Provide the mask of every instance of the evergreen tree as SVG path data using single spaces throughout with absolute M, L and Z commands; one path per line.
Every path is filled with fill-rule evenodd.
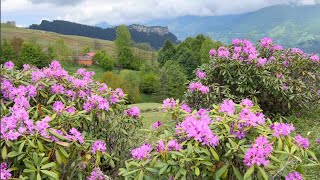
M 130 33 L 128 29 L 125 25 L 121 25 L 117 27 L 116 32 L 116 38 L 115 43 L 118 55 L 118 60 L 119 64 L 125 68 L 130 69 L 134 69 L 137 65 L 136 58 L 134 58 L 134 55 L 130 46 L 131 44 L 131 37 Z
M 181 48 L 177 53 L 175 56 L 175 58 L 180 65 L 183 69 L 188 79 L 190 80 L 195 77 L 194 72 L 194 71 L 197 67 L 201 65 L 200 60 L 201 59 L 196 58 L 192 52 L 192 51 L 186 48 Z
M 13 61 L 14 63 L 16 59 L 16 55 L 14 49 L 10 43 L 6 40 L 5 39 L 2 43 L 1 48 L 1 64 L 3 64 L 8 61 Z
M 161 80 L 162 94 L 166 97 L 170 97 L 177 98 L 181 99 L 186 89 L 186 85 L 187 79 L 186 75 L 183 72 L 183 70 L 177 62 L 170 60 L 168 60 L 161 69 Z
M 166 40 L 165 44 L 163 46 L 159 52 L 158 57 L 158 61 L 162 67 L 166 62 L 166 61 L 171 60 L 173 60 L 173 56 L 174 56 L 176 52 L 175 48 L 173 44 L 170 40 Z
M 215 49 L 217 50 L 221 45 L 222 47 L 222 43 L 220 42 L 216 42 L 209 38 L 207 39 L 203 42 L 200 50 L 201 64 L 206 63 L 208 62 L 210 58 L 209 57 L 209 52 L 211 49 Z

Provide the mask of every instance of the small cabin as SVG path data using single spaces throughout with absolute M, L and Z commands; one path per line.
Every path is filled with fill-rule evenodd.
M 77 60 L 78 65 L 79 64 L 82 64 L 86 66 L 91 66 L 93 63 L 92 57 L 93 58 L 92 56 L 86 56 L 88 55 L 84 56 L 79 56 Z

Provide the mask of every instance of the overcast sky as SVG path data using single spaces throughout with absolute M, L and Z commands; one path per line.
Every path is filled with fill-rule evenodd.
M 188 15 L 199 15 L 203 16 L 214 15 L 220 15 L 235 14 L 253 11 L 266 7 L 278 4 L 286 4 L 291 3 L 299 5 L 308 5 L 320 3 L 320 0 L 1 0 L 1 21 L 4 22 L 8 20 L 15 20 L 18 26 L 28 26 L 35 23 L 38 24 L 44 19 L 51 20 L 59 19 L 86 24 L 92 25 L 103 22 L 106 22 L 113 25 L 121 24 L 144 23 L 150 20 L 161 18 L 169 18 Z

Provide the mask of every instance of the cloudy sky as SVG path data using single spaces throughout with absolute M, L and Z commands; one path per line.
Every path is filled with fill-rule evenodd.
M 31 24 L 38 24 L 44 19 L 50 20 L 59 19 L 71 21 L 86 24 L 94 25 L 102 22 L 106 22 L 113 25 L 121 24 L 142 23 L 152 20 L 162 18 L 170 18 L 187 15 L 200 15 L 200 16 L 233 14 L 248 12 L 260 9 L 266 7 L 278 4 L 287 4 L 308 5 L 320 3 L 320 0 L 1 0 L 1 21 L 15 20 L 18 26 L 28 26 Z

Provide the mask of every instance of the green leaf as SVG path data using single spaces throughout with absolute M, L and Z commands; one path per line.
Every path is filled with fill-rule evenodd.
M 41 169 L 47 169 L 55 166 L 57 165 L 53 162 L 51 162 L 49 163 L 42 166 L 41 165 Z
M 44 147 L 41 142 L 42 141 L 37 140 L 38 147 L 41 152 L 45 151 L 44 150 Z
M 268 180 L 268 176 L 264 170 L 264 169 L 258 166 L 258 168 L 260 172 L 265 180 Z
M 278 151 L 282 150 L 283 146 L 283 143 L 281 138 L 278 138 L 278 144 L 277 149 Z
M 4 147 L 3 147 L 1 155 L 2 155 L 2 159 L 6 159 L 7 155 L 7 148 L 4 144 Z
M 145 169 L 149 171 L 157 174 L 158 172 L 158 170 L 156 169 L 147 167 L 147 168 Z
M 28 173 L 32 173 L 38 171 L 35 169 L 24 169 L 23 172 Z
M 64 155 L 64 157 L 68 158 L 69 156 L 69 155 L 66 151 L 66 150 L 59 146 L 58 147 L 59 151 Z
M 138 180 L 143 180 L 144 174 L 142 169 L 139 174 Z
M 26 141 L 24 141 L 19 145 L 18 152 L 21 153 L 24 147 Z
M 159 170 L 158 174 L 159 176 L 167 169 L 168 165 L 167 165 L 163 167 Z
M 200 175 L 200 171 L 198 167 L 195 167 L 195 172 L 196 176 L 199 176 Z
M 11 151 L 11 152 L 7 154 L 7 158 L 8 157 L 10 158 L 15 157 L 19 155 L 19 153 L 15 151 Z
M 211 146 L 210 149 L 210 150 L 215 160 L 219 161 L 219 159 L 220 161 L 219 156 L 216 152 Z
M 50 97 L 51 98 L 47 101 L 47 105 L 51 104 L 54 99 L 56 96 L 56 94 L 54 94 L 54 95 Z
M 156 162 L 155 167 L 156 167 L 160 168 L 165 166 L 166 164 L 167 166 L 167 163 L 161 162 Z
M 56 159 L 59 165 L 60 163 L 61 165 L 62 161 L 61 157 L 58 151 L 57 149 L 55 152 Z
M 58 179 L 59 178 L 57 173 L 50 171 L 44 170 L 40 170 L 42 173 L 47 175 L 55 179 Z
M 318 161 L 317 157 L 315 156 L 314 152 L 313 152 L 309 150 L 305 151 L 315 160 Z
M 244 180 L 249 179 L 247 178 L 251 177 L 252 173 L 253 175 L 254 169 L 254 165 L 252 165 L 246 172 L 244 176 Z
M 132 174 L 140 170 L 141 169 L 135 169 L 135 170 L 128 172 L 124 174 L 123 175 L 123 176 L 127 176 Z
M 50 129 L 49 128 L 49 132 L 61 140 L 68 140 L 66 138 L 55 132 Z
M 226 164 L 218 170 L 215 174 L 215 179 L 220 179 L 220 178 L 225 172 L 228 168 L 229 166 L 230 165 Z
M 232 166 L 234 174 L 235 174 L 238 180 L 243 180 L 243 177 L 238 168 L 237 168 L 233 166 Z
M 41 177 L 40 173 L 37 173 L 37 180 L 42 180 Z

